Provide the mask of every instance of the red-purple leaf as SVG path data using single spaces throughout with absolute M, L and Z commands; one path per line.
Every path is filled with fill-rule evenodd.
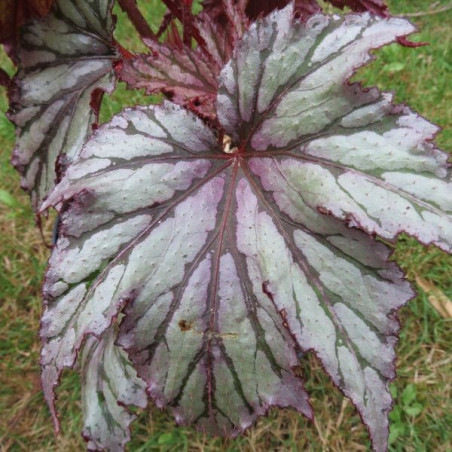
M 216 78 L 219 74 L 220 67 L 206 57 L 199 48 L 194 50 L 186 46 L 171 46 L 146 39 L 147 46 L 151 49 L 149 54 L 139 55 L 125 61 L 117 72 L 120 79 L 126 82 L 130 88 L 144 88 L 147 94 L 158 93 L 163 93 L 174 102 L 186 106 L 192 99 L 197 101 L 198 110 L 203 116 L 214 117 L 215 113 L 214 104 L 216 96 L 217 84 Z
M 191 8 L 193 0 L 162 0 L 167 7 L 171 18 L 177 18 L 182 23 L 183 31 L 183 38 L 184 44 L 191 48 L 192 41 L 193 38 L 202 48 L 204 43 L 197 26 L 195 17 L 192 13 Z
M 222 23 L 226 23 L 226 18 L 225 9 L 228 8 L 232 5 L 241 11 L 243 11 L 249 19 L 254 20 L 260 17 L 264 17 L 274 10 L 284 8 L 291 0 L 240 0 L 236 3 L 222 0 L 204 0 L 202 3 L 204 10 L 217 22 Z M 305 17 L 322 11 L 316 0 L 295 0 L 295 10 L 301 17 Z
M 248 20 L 244 14 L 243 10 L 232 2 L 225 2 L 223 6 L 223 20 L 219 20 L 212 15 L 204 12 L 198 16 L 199 26 L 200 33 L 206 43 L 205 50 L 209 56 L 213 59 L 219 68 L 223 67 L 229 60 L 232 56 L 232 52 L 238 42 L 242 37 L 249 25 Z
M 217 78 L 223 65 L 230 59 L 235 44 L 242 36 L 248 24 L 247 20 L 239 8 L 231 3 L 227 3 L 225 10 L 225 23 L 213 20 L 209 14 L 204 13 L 198 16 L 196 22 L 196 29 L 203 43 L 203 47 L 192 48 L 182 43 L 178 36 L 178 31 L 170 29 L 168 42 L 163 44 L 153 40 L 144 39 L 150 50 L 149 54 L 138 55 L 126 60 L 117 71 L 118 76 L 128 84 L 129 88 L 144 88 L 148 94 L 155 93 L 164 93 L 171 101 L 187 107 L 202 117 L 211 119 L 215 119 L 216 115 L 214 104 L 218 86 Z
M 245 11 L 248 17 L 253 20 L 259 17 L 264 17 L 274 10 L 283 8 L 291 2 L 290 0 L 240 0 L 239 3 L 241 9 Z M 384 0 L 325 0 L 338 8 L 344 9 L 346 6 L 357 12 L 369 12 L 384 17 L 388 16 L 388 10 Z M 295 11 L 302 17 L 307 17 L 312 14 L 319 13 L 321 10 L 317 0 L 294 0 Z M 218 20 L 224 13 L 225 3 L 230 3 L 223 0 L 204 0 L 202 4 L 205 10 Z
M 259 17 L 264 17 L 274 10 L 284 8 L 291 0 L 248 0 L 246 8 L 246 13 L 250 19 L 256 20 Z M 296 12 L 303 16 L 305 15 L 309 15 L 320 12 L 321 10 L 316 0 L 295 0 L 294 4 Z

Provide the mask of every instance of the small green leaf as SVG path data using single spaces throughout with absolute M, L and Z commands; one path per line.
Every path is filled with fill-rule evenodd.
M 404 435 L 405 431 L 404 426 L 400 424 L 398 425 L 392 425 L 390 429 L 389 439 L 388 440 L 389 444 L 393 444 L 399 437 Z
M 404 69 L 405 67 L 405 63 L 401 62 L 394 62 L 386 65 L 385 66 L 383 70 L 385 72 L 398 72 Z
M 402 401 L 404 405 L 410 405 L 416 398 L 416 389 L 414 385 L 412 384 L 408 384 L 410 385 L 407 385 L 402 394 Z
M 415 403 L 410 406 L 405 408 L 405 411 L 408 416 L 416 417 L 417 416 L 422 412 L 423 408 L 423 406 L 419 403 Z
M 2 189 L 0 189 L 0 203 L 3 204 L 8 207 L 16 207 L 20 206 L 20 204 L 18 200 L 10 193 L 6 190 Z
M 391 384 L 389 390 L 391 395 L 394 399 L 397 398 L 397 389 L 395 385 L 393 384 Z
M 161 445 L 165 445 L 174 444 L 178 442 L 178 435 L 173 432 L 167 432 L 169 433 L 164 433 L 159 436 L 158 440 L 158 444 Z
M 401 409 L 397 406 L 390 412 L 389 417 L 391 421 L 392 422 L 396 424 L 401 422 L 402 414 Z

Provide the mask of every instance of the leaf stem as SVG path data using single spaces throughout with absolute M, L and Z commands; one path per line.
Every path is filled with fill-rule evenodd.
M 163 0 L 163 2 L 167 7 L 171 14 L 181 22 L 183 26 L 183 36 L 184 44 L 191 48 L 191 38 L 193 38 L 203 51 L 210 55 L 210 53 L 207 49 L 205 40 L 201 35 L 199 30 L 195 22 L 195 19 L 191 11 L 190 6 L 192 2 L 185 2 L 178 3 L 173 0 Z
M 138 8 L 135 0 L 117 0 L 121 8 L 127 15 L 142 39 L 144 38 L 149 39 L 155 40 L 156 38 L 148 23 Z
M 8 74 L 4 70 L 0 68 L 0 86 L 8 87 L 11 80 Z

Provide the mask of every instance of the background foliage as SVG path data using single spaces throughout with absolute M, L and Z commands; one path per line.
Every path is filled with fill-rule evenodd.
M 58 392 L 63 429 L 59 437 L 54 436 L 48 411 L 40 391 L 38 330 L 41 311 L 40 286 L 49 253 L 34 222 L 28 198 L 19 188 L 19 177 L 9 163 L 14 137 L 13 127 L 3 114 L 7 108 L 6 92 L 0 89 L 0 209 L 0 372 L 0 451 L 82 451 L 86 447 L 79 434 L 81 427 L 80 395 L 78 377 L 74 371 L 65 376 Z M 293 411 L 272 411 L 243 437 L 233 440 L 211 438 L 188 429 L 175 426 L 171 416 L 154 407 L 141 414 L 133 427 L 133 441 L 127 446 L 130 451 L 262 451 L 266 450 L 289 451 L 365 451 L 369 449 L 367 433 L 352 405 L 335 390 L 312 356 L 301 364 L 316 416 L 313 425 Z M 420 290 L 420 295 L 401 311 L 403 328 L 398 349 L 398 380 L 391 386 L 396 402 L 391 417 L 390 451 L 450 451 L 452 447 L 449 437 L 452 423 L 452 407 L 450 403 L 452 380 L 451 319 L 442 318 L 431 306 L 425 293 Z M 448 3 L 425 0 L 393 0 L 390 4 L 392 14 L 415 13 L 412 18 L 422 31 L 413 40 L 430 42 L 429 46 L 413 49 L 393 45 L 378 51 L 378 59 L 355 77 L 381 89 L 397 91 L 397 101 L 407 103 L 432 121 L 444 127 L 451 125 L 452 109 L 450 79 L 452 67 L 451 48 L 452 31 L 450 27 L 451 10 L 436 14 L 425 14 Z M 396 245 L 394 256 L 412 282 L 419 276 L 431 282 L 447 296 L 452 297 L 452 259 L 434 247 L 425 249 L 408 237 L 401 237 Z M 121 83 L 113 96 L 104 103 L 101 116 L 103 122 L 127 105 L 149 103 L 156 100 L 139 92 L 128 92 Z M 121 11 L 117 9 L 118 20 L 117 39 L 125 48 L 139 50 L 141 44 L 132 38 L 134 33 Z M 151 23 L 159 23 L 154 17 L 164 11 L 156 0 L 139 1 Z M 438 136 L 438 143 L 444 150 L 452 147 L 452 133 L 449 129 Z M 0 65 L 12 74 L 14 70 L 4 53 L 0 53 Z M 48 242 L 52 222 L 50 218 L 44 228 Z

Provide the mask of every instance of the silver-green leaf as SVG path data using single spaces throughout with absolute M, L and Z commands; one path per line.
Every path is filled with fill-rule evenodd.
M 145 408 L 147 403 L 147 399 L 144 382 L 136 376 L 136 372 L 124 351 L 114 344 L 116 330 L 112 327 L 103 334 L 101 340 L 90 336 L 84 347 L 82 359 L 82 402 L 84 422 L 83 436 L 87 441 L 87 447 L 89 451 L 106 450 L 114 452 L 123 450 L 124 446 L 130 439 L 129 425 L 136 418 L 126 407 L 130 405 Z
M 18 49 L 19 69 L 14 81 L 11 99 L 10 118 L 17 126 L 18 134 L 12 162 L 22 175 L 22 187 L 30 193 L 34 209 L 38 211 L 42 202 L 54 186 L 57 179 L 56 163 L 58 158 L 64 153 L 63 166 L 76 157 L 92 130 L 92 126 L 95 121 L 96 97 L 103 91 L 111 92 L 114 87 L 113 61 L 116 56 L 112 36 L 113 25 L 111 11 L 114 0 L 57 0 L 49 14 L 43 18 L 37 19 L 23 27 Z
M 304 24 L 293 22 L 292 5 L 253 25 L 237 50 L 236 55 L 223 70 L 218 105 L 218 114 L 227 131 L 241 147 L 261 153 L 265 152 L 284 157 L 307 203 L 313 207 L 322 209 L 354 226 L 391 240 L 402 231 L 414 235 L 423 243 L 434 243 L 447 251 L 451 251 L 452 231 L 451 171 L 446 156 L 431 143 L 439 129 L 406 107 L 392 104 L 392 95 L 346 82 L 358 68 L 370 60 L 369 50 L 383 45 L 414 31 L 414 26 L 400 18 L 379 19 L 366 14 L 348 16 L 344 19 L 315 15 Z

